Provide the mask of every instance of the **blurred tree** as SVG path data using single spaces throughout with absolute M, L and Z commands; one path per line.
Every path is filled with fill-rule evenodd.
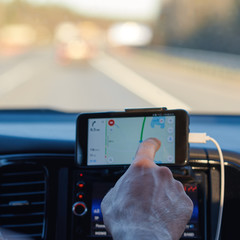
M 164 44 L 172 46 L 184 47 L 202 49 L 216 51 L 220 51 L 236 53 L 240 53 L 240 48 L 239 44 L 240 38 L 240 0 L 193 0 L 165 0 L 162 9 L 161 14 L 155 27 L 155 33 L 154 44 Z
M 0 2 L 0 26 L 12 24 L 26 24 L 31 26 L 38 31 L 40 35 L 44 32 L 48 31 L 48 34 L 53 35 L 56 26 L 60 23 L 64 21 L 68 21 L 77 22 L 83 18 L 79 14 L 74 12 L 67 8 L 61 6 L 55 5 L 34 5 L 22 0 L 15 0 L 8 2 Z

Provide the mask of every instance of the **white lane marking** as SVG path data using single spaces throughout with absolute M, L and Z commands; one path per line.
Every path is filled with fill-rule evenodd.
M 19 64 L 12 68 L 8 71 L 0 75 L 0 97 L 8 93 L 17 87 L 21 85 L 32 78 L 34 74 L 35 73 L 34 68 L 32 68 L 29 61 L 27 61 Z
M 119 84 L 133 93 L 151 104 L 155 107 L 181 108 L 185 109 L 189 112 L 191 110 L 190 106 L 178 99 L 168 93 L 136 73 L 113 58 L 104 53 L 102 53 L 99 58 L 94 60 L 90 63 L 92 67 L 103 73 Z

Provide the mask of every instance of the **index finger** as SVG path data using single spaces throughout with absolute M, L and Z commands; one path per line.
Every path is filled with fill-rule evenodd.
M 154 160 L 156 153 L 159 149 L 161 145 L 161 141 L 156 138 L 148 138 L 140 144 L 135 157 L 134 164 L 135 164 L 141 161 L 147 161 L 155 164 L 154 161 Z

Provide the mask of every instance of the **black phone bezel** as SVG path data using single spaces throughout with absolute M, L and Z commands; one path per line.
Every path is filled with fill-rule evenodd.
M 169 164 L 159 164 L 157 165 L 174 166 L 182 166 L 186 165 L 188 161 L 189 149 L 188 139 L 189 131 L 189 118 L 188 113 L 184 110 L 179 109 L 175 110 L 146 111 L 145 110 L 136 112 L 132 111 L 128 112 L 110 112 L 88 113 L 83 113 L 79 115 L 77 119 L 76 136 L 76 163 L 78 166 L 95 167 L 127 166 L 123 164 L 121 165 L 95 165 L 87 166 L 87 157 L 88 119 L 91 118 L 116 118 L 127 117 L 162 116 L 170 116 L 172 115 L 176 117 L 175 140 L 176 138 L 175 149 L 175 163 Z

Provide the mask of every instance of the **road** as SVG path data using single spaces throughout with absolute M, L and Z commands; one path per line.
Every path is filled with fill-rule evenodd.
M 0 57 L 0 108 L 51 108 L 59 110 L 74 111 L 121 110 L 125 108 L 146 107 L 157 107 L 166 106 L 170 108 L 184 108 L 194 113 L 240 113 L 240 68 L 217 65 L 208 62 L 206 63 L 179 55 L 175 56 L 166 52 L 160 52 L 138 50 L 102 52 L 94 59 L 88 62 L 77 63 L 65 65 L 57 61 L 54 49 L 50 48 L 43 48 L 30 51 L 18 56 L 7 58 Z

